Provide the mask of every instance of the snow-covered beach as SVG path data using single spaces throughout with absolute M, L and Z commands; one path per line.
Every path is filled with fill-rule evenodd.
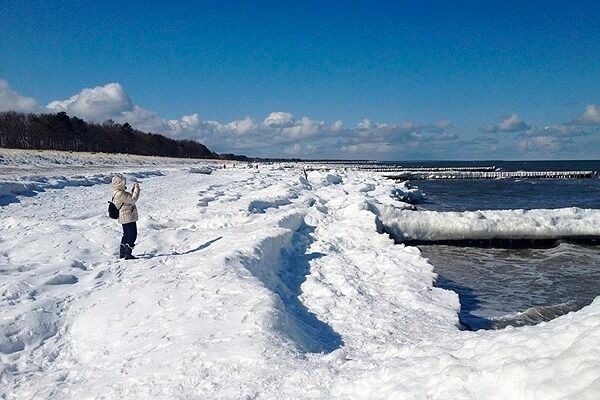
M 435 287 L 433 266 L 413 247 L 396 244 L 384 231 L 423 238 L 515 234 L 543 237 L 564 234 L 598 235 L 600 211 L 577 209 L 474 213 L 413 212 L 397 198 L 408 188 L 370 172 L 346 170 L 309 172 L 306 180 L 302 169 L 277 165 L 220 164 L 213 162 L 138 157 L 2 151 L 0 161 L 0 323 L 0 397 L 11 399 L 127 398 L 246 399 L 592 399 L 600 398 L 600 299 L 578 311 L 535 326 L 473 332 L 458 329 L 459 300 L 454 292 Z M 110 175 L 118 172 L 141 182 L 138 260 L 122 261 L 116 258 L 121 226 L 106 216 Z M 454 230 L 439 228 L 449 215 Z

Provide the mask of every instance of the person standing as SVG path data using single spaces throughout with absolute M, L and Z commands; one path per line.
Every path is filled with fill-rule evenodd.
M 119 252 L 119 257 L 126 260 L 137 259 L 132 253 L 137 235 L 137 227 L 138 213 L 136 203 L 140 194 L 139 184 L 135 181 L 131 192 L 126 191 L 126 178 L 121 174 L 113 176 L 112 181 L 113 198 L 112 201 L 119 210 L 118 222 L 123 226 L 123 235 L 121 241 Z

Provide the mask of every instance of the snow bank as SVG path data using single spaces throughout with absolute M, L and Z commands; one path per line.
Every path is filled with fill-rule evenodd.
M 69 177 L 61 176 L 27 176 L 21 177 L 16 180 L 0 180 L 0 206 L 4 206 L 11 203 L 19 201 L 19 197 L 24 196 L 34 196 L 39 193 L 51 189 L 63 189 L 67 187 L 87 186 L 91 186 L 110 183 L 113 174 L 96 174 L 89 176 L 73 176 Z M 123 174 L 131 180 L 164 175 L 162 171 L 143 171 L 141 172 L 130 172 Z
M 417 211 L 419 212 L 400 210 L 390 206 L 375 205 L 374 207 L 382 222 L 397 241 L 417 240 L 430 241 L 474 239 L 553 239 L 575 237 L 589 237 L 600 236 L 600 210 L 588 209 L 570 208 L 547 210 L 510 210 L 455 212 Z
M 196 159 L 159 157 L 155 156 L 145 156 L 125 154 L 94 153 L 82 152 L 74 152 L 43 150 L 0 149 L 0 166 L 21 166 L 25 167 L 36 166 L 36 167 L 53 165 L 56 166 L 99 166 L 103 165 L 114 166 L 116 165 L 159 166 L 163 167 L 169 165 L 194 164 L 200 161 Z M 200 160 L 204 163 L 208 163 L 212 162 L 221 164 L 225 161 L 219 160 Z

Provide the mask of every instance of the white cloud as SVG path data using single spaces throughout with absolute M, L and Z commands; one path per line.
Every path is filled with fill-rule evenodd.
M 99 122 L 110 119 L 120 123 L 129 123 L 135 128 L 144 131 L 165 134 L 172 137 L 188 137 L 198 129 L 201 124 L 198 114 L 185 115 L 178 119 L 165 120 L 161 118 L 154 112 L 145 109 L 133 103 L 120 83 L 108 83 L 108 84 L 91 88 L 85 88 L 78 93 L 65 100 L 56 100 L 49 103 L 46 108 L 54 112 L 63 111 L 70 115 L 79 117 L 89 121 Z
M 54 112 L 63 111 L 70 115 L 74 115 L 87 120 L 101 121 L 108 119 L 118 119 L 126 112 L 131 112 L 135 110 L 132 102 L 127 94 L 119 83 L 110 83 L 103 86 L 99 86 L 92 88 L 85 88 L 79 93 L 65 100 L 58 100 L 50 102 L 46 107 Z
M 443 130 L 451 128 L 453 125 L 451 121 L 449 120 L 442 120 L 435 124 L 434 126 L 439 129 L 443 129 Z
M 376 128 L 376 125 L 369 120 L 370 119 L 365 118 L 357 124 L 357 130 L 360 131 L 368 131 Z
M 191 131 L 196 129 L 200 124 L 200 118 L 195 112 L 194 114 L 181 116 L 181 119 L 177 120 L 173 119 L 168 121 L 167 124 L 172 133 L 179 133 L 185 131 Z
M 519 150 L 523 152 L 538 153 L 546 153 L 558 150 L 561 147 L 557 138 L 553 136 L 535 136 L 533 137 L 528 137 L 524 138 L 519 141 L 518 146 Z
M 121 112 L 121 114 L 117 116 L 113 116 L 112 119 L 121 123 L 127 122 L 134 127 L 141 130 L 149 132 L 158 132 L 163 131 L 166 125 L 165 121 L 159 118 L 157 114 L 148 110 L 142 108 L 136 105 L 135 104 L 131 110 Z
M 433 141 L 446 141 L 458 139 L 458 135 L 454 133 L 451 133 L 443 131 L 445 132 L 436 133 L 436 135 L 432 136 L 430 140 Z
M 224 125 L 222 129 L 231 131 L 238 135 L 243 135 L 250 134 L 254 131 L 258 129 L 259 126 L 255 120 L 249 117 L 247 117 L 241 120 L 236 120 L 232 121 L 225 125 Z
M 337 120 L 330 126 L 330 130 L 333 132 L 339 132 L 343 130 L 343 121 L 341 120 Z
M 526 136 L 531 137 L 544 136 L 563 137 L 568 138 L 566 137 L 583 136 L 589 134 L 588 130 L 584 129 L 580 126 L 568 124 L 555 124 L 557 125 L 546 126 L 540 129 L 532 129 L 531 131 L 527 132 Z
M 11 90 L 7 81 L 0 79 L 0 111 L 32 112 L 37 111 L 37 103 L 35 99 L 23 96 L 15 91 Z
M 317 121 L 303 116 L 300 120 L 294 121 L 294 125 L 286 127 L 281 130 L 281 134 L 285 137 L 292 139 L 299 139 L 308 138 L 316 135 L 320 133 L 324 129 L 326 129 L 324 121 Z
M 377 122 L 373 122 L 365 118 L 357 124 L 355 131 L 356 135 L 366 142 L 407 142 L 414 139 L 418 139 L 423 134 L 423 125 L 413 122 L 407 122 L 400 124 L 390 124 Z
M 196 113 L 185 115 L 178 119 L 163 119 L 157 113 L 143 108 L 133 102 L 120 83 L 110 83 L 105 85 L 85 89 L 65 100 L 56 100 L 49 103 L 46 110 L 63 111 L 86 120 L 100 122 L 110 118 L 119 123 L 127 122 L 137 129 L 148 132 L 158 133 L 178 139 L 189 139 L 201 142 L 214 151 L 265 157 L 291 156 L 325 158 L 347 157 L 392 159 L 400 154 L 408 155 L 416 148 L 423 148 L 456 139 L 456 135 L 445 132 L 452 126 L 449 121 L 423 125 L 413 122 L 395 124 L 376 122 L 365 119 L 352 128 L 345 128 L 342 120 L 329 123 L 307 117 L 296 118 L 292 113 L 281 111 L 271 112 L 261 122 L 249 117 L 225 122 L 204 120 Z M 11 93 L 6 83 L 1 81 L 0 90 L 4 93 Z
M 294 122 L 294 118 L 292 114 L 285 112 L 272 112 L 267 116 L 263 122 L 263 125 L 276 128 L 281 127 L 286 127 L 293 126 Z
M 489 133 L 508 132 L 520 132 L 525 131 L 531 129 L 531 126 L 527 125 L 517 114 L 511 114 L 496 124 L 486 126 L 480 129 L 483 131 Z
M 343 145 L 341 148 L 342 152 L 357 156 L 357 158 L 369 158 L 364 155 L 373 154 L 390 154 L 394 149 L 396 147 L 387 143 L 358 143 L 354 144 Z
M 443 133 L 447 131 L 449 129 L 453 127 L 452 121 L 448 120 L 443 120 L 436 123 L 425 126 L 424 128 L 427 132 L 438 133 Z
M 593 104 L 588 104 L 586 108 L 579 121 L 584 124 L 593 125 L 600 125 L 600 106 Z

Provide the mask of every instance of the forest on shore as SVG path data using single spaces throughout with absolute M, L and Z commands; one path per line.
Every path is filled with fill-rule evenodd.
M 211 151 L 201 143 L 190 140 L 175 140 L 159 134 L 143 132 L 134 128 L 128 123 L 121 124 L 110 120 L 99 123 L 88 122 L 76 117 L 71 117 L 64 112 L 43 114 L 23 113 L 11 111 L 0 112 L 0 147 L 7 148 L 41 150 L 53 150 L 83 152 L 119 153 L 152 156 L 212 159 L 245 159 L 246 157 L 229 154 L 220 155 Z

